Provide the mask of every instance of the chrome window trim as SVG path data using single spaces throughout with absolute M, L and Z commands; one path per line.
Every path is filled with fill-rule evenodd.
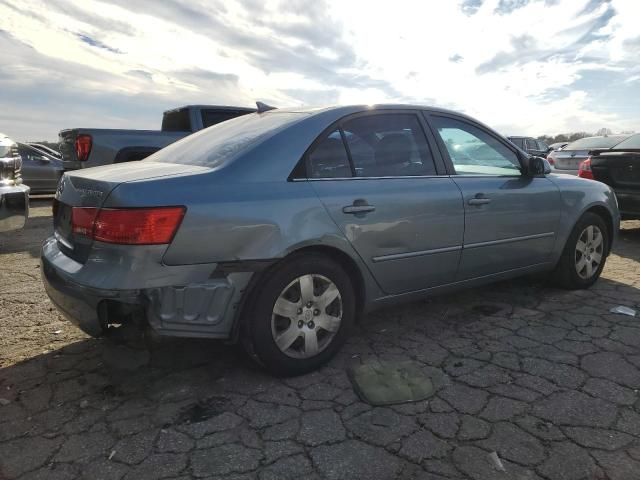
M 464 175 L 460 174 L 444 175 L 413 176 L 392 176 L 370 177 L 334 177 L 312 178 L 294 178 L 289 181 L 293 182 L 308 181 L 331 181 L 336 180 L 340 181 L 353 180 L 371 180 L 394 179 L 407 179 L 430 178 L 446 178 L 450 179 L 461 178 L 522 178 L 523 174 L 521 173 L 517 175 L 484 175 L 480 174 L 474 175 Z
M 429 176 L 393 176 L 371 177 L 334 177 L 314 178 L 310 178 L 292 179 L 293 182 L 302 181 L 343 181 L 352 180 L 356 181 L 363 180 L 376 180 L 391 179 L 389 180 L 398 179 L 417 179 L 440 178 L 447 179 L 451 177 L 447 175 L 431 175 Z

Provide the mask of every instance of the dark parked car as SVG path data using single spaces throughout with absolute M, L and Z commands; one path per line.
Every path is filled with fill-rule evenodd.
M 562 173 L 574 175 L 578 175 L 579 166 L 581 162 L 587 159 L 591 150 L 596 149 L 607 149 L 612 147 L 628 137 L 630 135 L 609 135 L 603 136 L 586 137 L 575 141 L 565 146 L 562 150 L 550 152 L 547 159 L 554 168 L 554 173 Z
M 63 164 L 65 171 L 140 160 L 176 141 L 198 131 L 221 122 L 257 111 L 253 108 L 226 106 L 198 105 L 189 105 L 164 112 L 160 131 L 151 130 L 77 128 L 62 130 L 59 134 L 60 149 L 63 157 Z
M 563 149 L 567 144 L 568 146 L 569 142 L 556 142 L 548 146 L 551 152 L 552 151 L 557 151 Z
M 508 139 L 517 146 L 521 149 L 530 154 L 538 156 L 545 157 L 550 150 L 550 147 L 546 145 L 543 141 L 538 140 L 532 137 L 512 136 L 508 137 Z
M 582 162 L 579 169 L 579 176 L 600 181 L 612 187 L 616 195 L 622 219 L 640 219 L 640 133 L 630 137 L 608 150 L 593 150 L 589 158 Z
M 38 143 L 29 142 L 26 144 L 41 151 L 61 160 L 62 159 L 62 155 L 60 152 L 49 147 Z
M 137 322 L 165 335 L 241 340 L 252 356 L 277 374 L 298 374 L 319 367 L 336 354 L 359 314 L 385 305 L 536 272 L 553 271 L 553 279 L 566 288 L 587 288 L 598 279 L 620 224 L 613 191 L 605 184 L 567 176 L 550 176 L 547 160 L 529 155 L 486 126 L 469 117 L 447 110 L 415 106 L 390 105 L 278 110 L 246 115 L 224 122 L 180 140 L 140 162 L 99 167 L 64 173 L 54 203 L 54 234 L 43 244 L 41 262 L 46 291 L 61 311 L 87 333 L 98 336 L 116 325 Z
M 55 192 L 60 178 L 63 172 L 62 160 L 28 144 L 18 143 L 18 152 L 22 159 L 22 177 L 23 183 L 29 186 L 32 194 L 42 194 Z

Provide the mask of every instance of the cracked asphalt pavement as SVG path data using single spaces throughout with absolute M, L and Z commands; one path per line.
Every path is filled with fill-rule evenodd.
M 90 339 L 63 320 L 48 301 L 38 277 L 38 246 L 51 227 L 50 202 L 37 200 L 25 231 L 0 235 L 0 479 L 140 479 L 177 478 L 270 479 L 300 478 L 311 479 L 595 479 L 632 480 L 640 477 L 640 318 L 608 313 L 616 305 L 640 308 L 640 222 L 625 222 L 618 243 L 600 281 L 588 291 L 569 292 L 548 287 L 540 278 L 511 281 L 378 312 L 358 327 L 338 357 L 318 372 L 291 379 L 272 378 L 253 365 L 237 348 L 212 341 L 176 340 L 153 341 L 148 348 L 133 348 L 105 340 Z M 437 392 L 426 402 L 373 408 L 358 399 L 345 373 L 348 365 L 379 360 L 414 360 L 432 378 Z

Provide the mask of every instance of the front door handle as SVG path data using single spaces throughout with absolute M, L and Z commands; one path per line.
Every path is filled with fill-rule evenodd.
M 478 206 L 481 205 L 489 204 L 491 201 L 491 199 L 486 197 L 481 193 L 477 193 L 474 198 L 469 199 L 467 203 L 470 205 Z
M 363 199 L 354 200 L 353 204 L 348 206 L 343 207 L 342 211 L 346 214 L 360 214 L 367 213 L 375 211 L 375 206 L 369 205 L 367 201 Z

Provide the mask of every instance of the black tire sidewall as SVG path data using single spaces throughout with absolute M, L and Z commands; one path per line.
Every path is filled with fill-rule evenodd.
M 348 274 L 337 262 L 323 255 L 310 254 L 306 255 L 297 255 L 277 265 L 262 277 L 253 298 L 255 303 L 248 311 L 248 319 L 246 317 L 244 334 L 252 344 L 253 353 L 264 367 L 276 375 L 288 376 L 302 374 L 317 369 L 331 359 L 344 343 L 353 325 L 356 311 L 356 301 L 354 287 Z M 324 276 L 333 282 L 340 292 L 343 310 L 343 317 L 338 331 L 329 345 L 321 352 L 312 358 L 300 359 L 289 357 L 279 349 L 272 334 L 271 325 L 273 306 L 285 287 L 295 279 L 305 274 L 316 274 Z
M 561 260 L 556 270 L 558 274 L 558 280 L 561 286 L 571 289 L 582 289 L 587 288 L 594 284 L 600 276 L 605 265 L 610 246 L 610 241 L 606 222 L 598 215 L 587 211 L 579 220 L 574 227 L 568 239 L 563 252 Z M 581 278 L 575 268 L 575 249 L 580 235 L 590 225 L 597 226 L 600 230 L 603 237 L 603 255 L 602 260 L 595 274 L 588 279 Z

